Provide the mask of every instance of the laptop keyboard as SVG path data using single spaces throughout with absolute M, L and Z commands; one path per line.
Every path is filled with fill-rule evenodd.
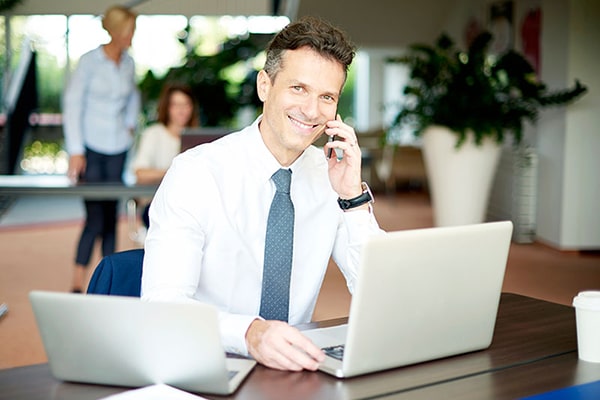
M 337 345 L 335 346 L 327 347 L 322 349 L 328 356 L 332 357 L 341 361 L 343 359 L 344 349 L 344 345 Z

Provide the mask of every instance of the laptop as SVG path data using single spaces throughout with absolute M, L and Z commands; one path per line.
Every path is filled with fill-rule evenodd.
M 89 295 L 40 291 L 31 291 L 29 296 L 53 376 L 59 380 L 132 387 L 163 383 L 188 391 L 216 394 L 229 394 L 235 391 L 256 364 L 254 360 L 226 357 L 219 334 L 217 310 L 212 306 L 199 303 L 193 304 L 157 302 L 142 302 L 139 298 L 101 295 Z
M 326 350 L 327 357 L 319 369 L 339 378 L 345 378 L 484 349 L 491 345 L 512 232 L 512 223 L 507 221 L 471 225 L 398 231 L 370 238 L 363 248 L 357 282 L 351 302 L 348 324 L 302 331 L 317 345 Z

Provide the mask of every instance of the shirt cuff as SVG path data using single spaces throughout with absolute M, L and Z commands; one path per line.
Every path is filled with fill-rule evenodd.
M 255 316 L 244 315 L 219 312 L 220 330 L 224 348 L 226 352 L 233 353 L 245 356 L 249 356 L 245 336 L 250 324 L 259 317 Z
M 352 243 L 363 240 L 366 232 L 369 232 L 380 229 L 374 215 L 370 210 L 354 210 L 356 211 L 342 213 L 348 233 L 349 243 Z

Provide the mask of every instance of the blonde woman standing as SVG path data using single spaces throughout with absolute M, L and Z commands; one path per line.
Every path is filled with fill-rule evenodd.
M 140 109 L 140 98 L 135 81 L 135 67 L 133 59 L 127 52 L 131 44 L 135 29 L 137 15 L 127 8 L 120 6 L 113 6 L 107 9 L 102 19 L 102 27 L 110 34 L 110 41 L 85 54 L 81 57 L 65 91 L 63 108 L 65 141 L 67 150 L 70 154 L 68 176 L 74 181 L 80 180 L 91 183 L 122 181 L 122 175 L 127 153 L 133 142 L 133 134 Z M 85 200 L 86 218 L 85 225 L 78 244 L 72 286 L 72 292 L 80 292 L 84 290 L 87 266 L 90 260 L 95 241 L 98 237 L 102 242 L 102 255 L 114 254 L 116 238 L 117 200 L 104 201 Z

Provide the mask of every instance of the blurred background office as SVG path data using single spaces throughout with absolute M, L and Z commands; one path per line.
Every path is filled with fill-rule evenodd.
M 578 78 L 590 88 L 589 93 L 572 107 L 544 112 L 536 125 L 527 127 L 525 143 L 532 148 L 537 162 L 533 171 L 518 172 L 534 176 L 527 189 L 517 189 L 514 164 L 511 159 L 500 167 L 504 178 L 491 201 L 500 217 L 523 218 L 525 234 L 559 249 L 580 250 L 600 248 L 600 214 L 597 200 L 600 196 L 600 181 L 596 176 L 600 161 L 596 154 L 600 148 L 598 76 L 595 72 L 600 56 L 595 50 L 600 30 L 595 22 L 600 14 L 600 3 L 581 0 L 457 0 L 440 2 L 433 0 L 407 1 L 378 0 L 376 5 L 357 0 L 340 3 L 313 0 L 192 2 L 167 3 L 157 0 L 123 1 L 140 15 L 131 51 L 136 63 L 136 75 L 143 95 L 144 113 L 140 116 L 142 128 L 149 112 L 154 111 L 160 88 L 167 78 L 187 79 L 195 92 L 201 111 L 201 125 L 239 127 L 258 113 L 253 79 L 262 62 L 261 50 L 272 34 L 294 17 L 309 14 L 319 15 L 341 26 L 358 45 L 359 50 L 339 112 L 361 132 L 387 129 L 398 109 L 408 72 L 402 66 L 386 62 L 414 43 L 432 43 L 441 32 L 447 32 L 462 48 L 476 29 L 494 29 L 504 43 L 526 53 L 538 71 L 539 77 L 551 87 L 564 88 Z M 33 48 L 37 74 L 37 104 L 28 105 L 34 113 L 28 119 L 35 126 L 20 138 L 7 138 L 6 125 L 2 131 L 2 173 L 62 173 L 65 167 L 59 106 L 62 89 L 79 57 L 107 37 L 96 37 L 102 9 L 113 3 L 108 1 L 89 2 L 22 0 L 2 3 L 17 3 L 0 18 L 0 27 L 4 32 L 0 49 L 2 68 L 4 120 L 10 120 L 11 86 L 22 62 Z M 394 169 L 379 168 L 384 180 L 422 178 L 418 171 L 408 177 L 401 175 L 402 163 Z M 528 196 L 533 199 L 524 217 L 516 215 L 511 197 Z M 491 11 L 499 6 L 508 10 L 505 24 L 496 24 Z M 414 138 L 404 131 L 390 137 L 399 144 L 414 145 Z

